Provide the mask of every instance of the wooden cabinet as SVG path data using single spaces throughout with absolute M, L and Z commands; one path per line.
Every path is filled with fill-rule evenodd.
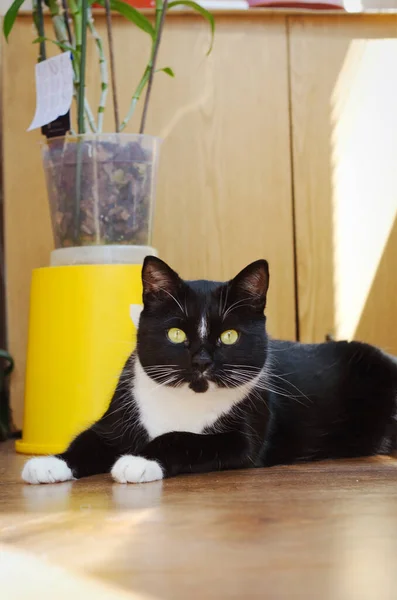
M 395 102 L 397 98 L 397 15 L 345 15 L 341 16 L 310 16 L 303 18 L 293 17 L 289 19 L 292 138 L 300 337 L 304 341 L 322 341 L 328 332 L 337 339 L 360 339 L 380 346 L 389 352 L 397 354 L 397 329 L 394 324 L 397 307 L 397 113 Z
M 270 261 L 271 277 L 268 312 L 269 331 L 276 337 L 321 342 L 328 333 L 338 338 L 355 338 L 367 340 L 397 354 L 397 329 L 393 323 L 397 310 L 397 178 L 395 171 L 397 152 L 397 17 L 393 15 L 311 15 L 254 11 L 242 13 L 218 14 L 215 46 L 212 55 L 206 59 L 209 37 L 207 25 L 192 14 L 174 14 L 168 18 L 160 58 L 160 66 L 172 66 L 176 74 L 174 81 L 161 73 L 156 78 L 146 132 L 163 137 L 153 242 L 162 256 L 186 277 L 229 278 L 250 261 L 264 256 Z M 33 37 L 30 16 L 20 17 L 8 45 L 3 43 L 3 123 L 5 219 L 9 347 L 17 362 L 12 384 L 12 402 L 17 426 L 22 422 L 24 372 L 31 269 L 47 264 L 53 244 L 39 149 L 40 134 L 25 131 L 34 112 L 35 95 L 33 76 L 37 47 L 29 43 Z M 144 34 L 115 16 L 116 59 L 121 111 L 125 113 L 132 92 L 144 66 L 149 49 Z M 99 89 L 97 59 L 93 45 L 89 50 L 88 87 Z M 105 129 L 112 129 L 112 111 L 109 103 Z M 136 131 L 139 112 L 128 128 Z M 104 21 L 98 18 L 99 31 L 104 31 Z

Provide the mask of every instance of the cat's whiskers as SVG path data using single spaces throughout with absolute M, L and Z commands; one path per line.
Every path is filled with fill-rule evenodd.
M 229 291 L 229 285 L 226 285 L 221 288 L 220 296 L 219 301 L 219 317 L 221 317 L 226 308 Z M 226 287 L 225 297 L 223 300 L 223 293 L 224 287 Z
M 298 393 L 310 402 L 312 402 L 310 398 L 302 392 L 302 390 L 283 377 L 274 373 L 275 372 L 270 372 L 270 377 L 274 377 L 278 379 L 282 382 L 290 386 L 295 389 Z
M 254 388 L 255 389 L 252 389 L 249 395 L 249 397 L 253 396 L 255 398 L 260 402 L 263 402 L 268 410 L 269 410 L 269 408 L 266 400 L 265 397 L 260 395 L 259 391 Z M 258 406 L 257 408 L 252 398 L 251 403 L 251 405 L 258 410 Z
M 286 393 L 286 390 L 283 390 L 279 388 L 269 386 L 267 383 L 266 386 L 257 386 L 257 389 L 280 396 L 293 400 L 305 407 L 307 407 L 307 405 L 303 402 L 298 399 L 297 396 L 291 393 Z
M 241 370 L 236 369 L 232 369 L 228 368 L 230 369 L 222 369 L 231 376 L 235 377 L 236 379 L 240 379 L 246 381 L 253 381 L 257 378 L 260 373 L 260 371 L 256 373 L 250 372 L 244 372 Z
M 144 367 L 143 368 L 146 373 L 160 372 L 169 371 L 169 372 L 174 371 L 180 370 L 180 369 L 179 365 L 174 364 L 176 365 L 170 364 L 172 365 L 155 365 Z
M 172 368 L 174 369 L 163 369 L 155 370 L 147 372 L 147 375 L 152 379 L 158 376 L 167 375 L 173 374 L 179 371 L 179 370 Z
M 275 374 L 269 371 L 267 372 L 262 370 L 263 374 L 255 383 L 254 389 L 282 396 L 291 399 L 304 406 L 306 406 L 306 404 L 300 401 L 298 397 L 303 397 L 310 402 L 311 401 L 299 388 L 282 377 Z M 223 369 L 224 372 L 228 374 L 228 377 L 234 385 L 243 385 L 248 383 L 254 379 L 252 376 L 252 372 L 248 371 L 244 373 L 242 370 L 232 369 Z M 298 392 L 299 396 L 292 393 L 288 393 L 287 389 L 278 387 L 275 382 L 268 382 L 271 377 L 275 377 L 279 379 L 287 385 L 289 385 Z
M 176 385 L 173 387 L 177 388 L 180 388 L 182 385 L 186 383 L 184 379 L 182 378 L 180 378 L 179 381 L 177 381 Z
M 118 439 L 123 439 L 126 434 L 136 423 L 136 415 L 134 410 L 130 410 L 134 405 L 134 401 L 132 392 L 130 396 L 130 401 L 122 403 L 120 407 L 111 413 L 112 416 L 121 410 L 123 411 L 121 415 L 117 420 L 113 422 L 108 435 L 105 431 L 100 434 L 104 435 L 114 441 Z
M 252 302 L 248 302 L 252 299 L 250 297 L 246 297 L 239 300 L 238 300 L 229 306 L 225 312 L 223 312 L 222 319 L 223 320 L 225 320 L 228 315 L 234 310 L 238 308 L 243 308 L 241 307 L 247 306 L 252 307 Z
M 228 363 L 224 363 L 225 365 L 226 366 L 234 368 L 239 368 L 255 370 L 258 372 L 259 372 L 263 369 L 263 365 L 262 367 L 259 367 L 251 365 L 244 365 Z
M 161 375 L 156 378 L 152 378 L 154 384 L 156 384 L 154 388 L 152 389 L 157 389 L 157 385 L 162 385 L 169 381 L 170 383 L 175 381 L 178 379 L 177 378 L 176 374 L 164 374 L 166 375 Z
M 224 288 L 222 287 L 220 291 L 219 302 L 219 308 L 218 313 L 219 317 L 221 316 L 222 312 L 222 306 L 223 290 Z
M 291 382 L 284 378 L 288 375 L 294 374 L 296 372 L 285 373 L 284 377 L 277 374 L 272 371 L 270 365 L 265 364 L 263 368 L 247 365 L 239 365 L 225 364 L 225 366 L 230 366 L 234 368 L 235 371 L 237 367 L 239 372 L 244 372 L 245 370 L 248 375 L 252 371 L 263 372 L 266 378 L 274 378 L 278 379 L 287 385 L 295 389 L 299 394 L 305 398 L 310 401 L 310 399 L 295 385 Z
M 119 412 L 126 409 L 129 403 L 128 400 L 132 399 L 132 390 L 128 390 L 118 398 L 118 402 L 120 402 L 120 404 L 116 409 L 111 412 L 106 414 L 106 417 L 110 417 Z
M 130 403 L 128 400 L 133 401 L 131 381 L 125 383 L 123 392 L 118 396 L 117 400 L 118 406 L 111 412 L 105 413 L 107 418 L 113 416 L 122 410 L 127 410 Z
M 229 293 L 230 287 L 229 283 L 226 287 L 226 291 L 224 304 L 223 305 L 221 314 L 223 314 L 226 308 L 228 300 Z
M 171 368 L 173 369 L 166 369 L 152 370 L 145 373 L 152 379 L 153 379 L 159 376 L 175 374 L 177 372 L 179 372 L 179 369 Z
M 237 384 L 233 381 L 225 374 L 221 375 L 222 374 L 217 374 L 217 377 L 220 382 L 224 384 L 225 388 L 233 388 L 238 387 L 238 384 Z
M 146 370 L 158 368 L 165 367 L 179 367 L 179 365 L 175 364 L 154 364 L 156 365 L 151 365 L 143 367 L 145 371 Z
M 154 382 L 161 383 L 168 378 L 179 379 L 182 369 L 173 367 L 161 367 L 156 369 L 151 369 L 147 374 Z
M 157 383 L 157 385 L 155 385 L 152 387 L 151 387 L 149 391 L 152 392 L 159 389 L 161 387 L 162 387 L 172 384 L 170 383 L 174 383 L 179 380 L 178 376 L 174 375 L 170 376 L 172 377 L 169 376 L 162 381 Z

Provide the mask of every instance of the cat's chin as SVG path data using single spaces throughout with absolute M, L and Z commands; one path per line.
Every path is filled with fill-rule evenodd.
M 189 388 L 196 393 L 203 393 L 207 392 L 209 388 L 209 384 L 208 380 L 203 377 L 194 380 L 189 383 Z

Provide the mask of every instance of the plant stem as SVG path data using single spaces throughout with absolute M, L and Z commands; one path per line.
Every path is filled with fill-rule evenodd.
M 86 65 L 86 56 L 87 34 L 87 24 L 88 0 L 81 0 L 81 5 L 82 17 L 81 21 L 80 58 L 80 77 L 78 95 L 78 134 L 85 134 L 84 117 L 85 81 Z M 78 45 L 77 36 L 76 34 L 76 50 Z
M 114 111 L 115 131 L 118 132 L 120 127 L 119 118 L 119 113 L 117 93 L 116 80 L 115 64 L 114 53 L 113 36 L 112 27 L 112 20 L 110 6 L 110 0 L 105 0 L 106 19 L 107 25 L 108 45 L 109 49 L 110 67 L 112 87 L 113 107 Z
M 74 34 L 74 44 L 73 61 L 73 66 L 75 77 L 74 85 L 75 89 L 75 95 L 78 112 L 79 110 L 79 100 L 80 78 L 80 68 L 81 42 L 81 14 L 75 0 L 67 0 L 68 5 L 70 14 L 73 22 Z
M 69 14 L 66 0 L 62 0 L 62 4 L 64 20 L 65 25 L 67 32 L 68 39 L 70 44 L 72 45 L 72 35 L 70 27 L 69 18 Z
M 36 0 L 34 4 L 34 10 L 35 8 L 37 18 L 36 22 L 36 26 L 38 34 L 41 39 L 40 44 L 39 58 L 39 62 L 45 61 L 46 57 L 45 39 L 44 20 L 43 15 L 42 0 Z
M 80 8 L 81 12 L 79 9 L 74 13 L 76 18 L 75 23 L 76 47 L 76 61 L 79 66 L 78 108 L 78 132 L 80 135 L 85 133 L 85 124 L 84 120 L 85 110 L 85 83 L 86 61 L 87 27 L 88 0 L 81 0 Z M 76 163 L 76 192 L 75 203 L 74 226 L 74 239 L 76 244 L 78 243 L 80 226 L 80 210 L 82 194 L 83 168 L 83 140 L 80 136 L 78 139 Z
M 88 26 L 96 45 L 99 59 L 101 79 L 101 94 L 98 109 L 98 115 L 97 132 L 101 134 L 103 126 L 103 120 L 108 90 L 108 79 L 107 64 L 102 40 L 96 28 L 92 14 L 91 8 L 88 8 Z
M 168 0 L 156 0 L 156 12 L 155 39 L 151 59 L 148 66 L 149 68 L 149 78 L 140 125 L 139 133 L 143 134 L 145 127 L 147 114 L 152 88 L 153 80 L 159 48 L 162 36 L 166 13 L 168 5 Z
M 79 19 L 81 22 L 81 16 L 74 0 L 62 0 L 62 4 L 64 9 L 64 14 L 62 18 L 57 0 L 48 0 L 48 4 L 56 38 L 59 43 L 64 47 L 70 49 L 73 58 L 72 62 L 74 74 L 74 95 L 77 100 L 80 79 L 79 68 L 79 58 L 80 54 L 75 47 L 68 24 L 69 18 L 67 8 L 67 1 L 69 2 L 70 12 L 72 14 L 74 26 L 76 30 L 81 32 L 81 26 L 79 26 Z M 96 132 L 95 122 L 87 99 L 85 99 L 84 107 L 88 122 L 92 131 Z M 40 37 L 42 37 L 38 30 L 38 21 L 36 25 Z
M 74 27 L 75 44 L 76 50 L 79 45 L 81 51 L 81 14 L 79 10 L 78 6 L 75 0 L 67 0 Z
M 84 100 L 84 108 L 85 114 L 88 124 L 90 128 L 93 133 L 97 133 L 97 129 L 94 117 L 87 99 L 86 97 Z
M 83 139 L 79 136 L 77 140 L 76 163 L 76 176 L 75 174 L 76 191 L 74 207 L 74 242 L 76 246 L 79 245 L 80 216 L 80 209 L 82 193 L 83 159 Z
M 56 36 L 58 42 L 66 46 L 71 46 L 69 38 L 67 29 L 64 18 L 61 16 L 57 0 L 49 0 L 48 4 L 53 25 Z
M 128 112 L 126 116 L 121 124 L 119 128 L 119 132 L 123 131 L 127 125 L 133 114 L 137 103 L 140 97 L 142 92 L 146 85 L 149 79 L 150 73 L 149 66 L 147 66 L 132 98 Z

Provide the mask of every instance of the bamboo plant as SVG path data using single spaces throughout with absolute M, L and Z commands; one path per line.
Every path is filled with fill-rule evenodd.
M 181 6 L 189 8 L 199 13 L 208 21 L 211 31 L 211 44 L 208 53 L 211 51 L 215 27 L 214 18 L 210 12 L 192 0 L 156 0 L 154 25 L 142 12 L 122 0 L 95 0 L 95 4 L 105 8 L 106 16 L 109 56 L 114 108 L 115 132 L 121 132 L 125 129 L 134 113 L 137 104 L 145 89 L 147 89 L 140 128 L 140 134 L 144 131 L 153 78 L 156 70 L 162 71 L 173 78 L 174 74 L 170 67 L 156 69 L 158 52 L 162 36 L 166 13 L 176 7 Z M 43 60 L 45 56 L 44 48 L 47 41 L 56 44 L 61 51 L 70 51 L 72 55 L 75 97 L 77 104 L 77 127 L 79 133 L 91 132 L 100 134 L 103 130 L 103 117 L 106 107 L 109 87 L 108 58 L 105 53 L 103 41 L 96 28 L 92 10 L 93 0 L 43 0 L 51 18 L 54 38 L 45 34 L 42 0 L 33 0 L 32 16 L 37 35 L 34 42 L 40 45 L 39 60 Z M 113 48 L 113 39 L 111 11 L 117 12 L 151 37 L 151 46 L 148 62 L 132 96 L 128 112 L 120 123 L 118 113 L 118 99 Z M 89 36 L 94 41 L 97 51 L 101 80 L 101 92 L 97 115 L 95 119 L 85 93 L 85 70 L 87 45 Z M 4 18 L 3 31 L 6 39 L 8 40 L 24 0 L 14 0 Z
M 156 0 L 153 23 L 140 11 L 122 0 L 33 0 L 33 21 L 37 35 L 33 41 L 39 46 L 38 61 L 46 60 L 46 43 L 56 44 L 60 51 L 71 53 L 74 84 L 74 96 L 77 107 L 77 123 L 70 127 L 70 134 L 60 140 L 56 139 L 43 150 L 56 247 L 102 244 L 122 244 L 147 245 L 150 241 L 156 154 L 144 141 L 123 143 L 121 134 L 130 122 L 140 98 L 145 94 L 139 133 L 144 133 L 155 73 L 161 71 L 172 77 L 174 73 L 170 66 L 157 68 L 157 61 L 166 15 L 171 10 L 180 6 L 193 9 L 208 21 L 212 40 L 207 54 L 211 52 L 215 28 L 213 15 L 193 0 Z M 117 83 L 113 45 L 112 15 L 117 12 L 151 38 L 150 50 L 147 63 L 131 97 L 127 114 L 120 119 L 119 111 Z M 95 45 L 100 74 L 100 98 L 95 116 L 86 93 L 86 59 L 88 42 Z M 110 141 L 102 135 L 110 83 L 112 89 L 114 116 L 114 134 Z M 104 43 L 96 27 L 93 11 L 93 1 L 105 9 L 108 49 L 107 57 Z M 14 0 L 3 21 L 4 36 L 8 39 L 24 0 Z M 53 35 L 45 31 L 45 10 L 50 16 Z

